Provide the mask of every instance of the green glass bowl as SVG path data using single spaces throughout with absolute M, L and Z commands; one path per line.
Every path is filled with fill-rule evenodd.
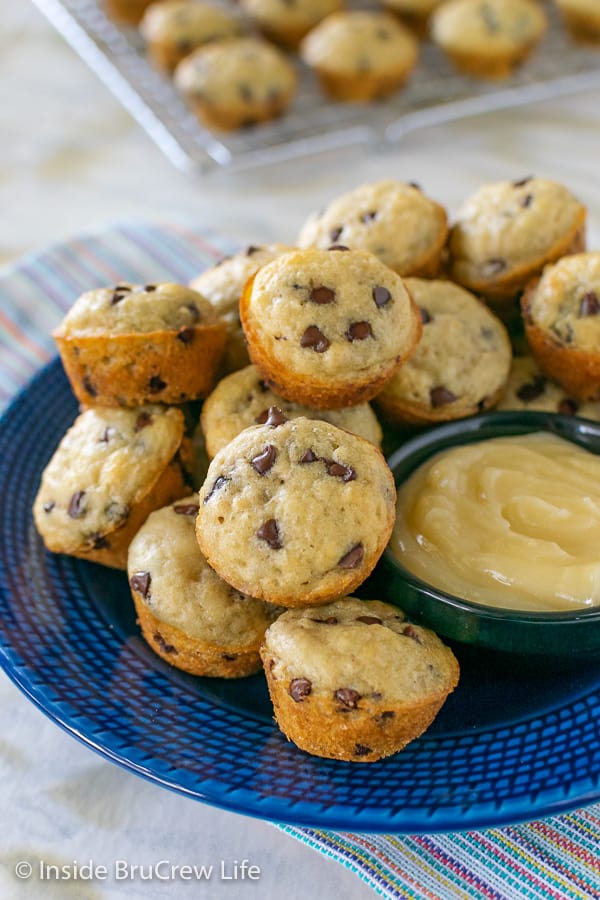
M 535 612 L 491 607 L 454 596 L 426 583 L 406 569 L 392 553 L 388 546 L 377 568 L 375 578 L 375 588 L 383 598 L 401 607 L 415 622 L 423 624 L 445 637 L 462 643 L 518 654 L 579 658 L 600 652 L 600 606 L 573 611 Z M 433 455 L 447 448 L 496 437 L 547 431 L 580 445 L 594 453 L 600 453 L 600 422 L 542 412 L 492 412 L 434 428 L 409 440 L 391 455 L 388 461 L 397 485 L 402 484 L 412 472 Z M 600 534 L 597 548 L 600 556 Z

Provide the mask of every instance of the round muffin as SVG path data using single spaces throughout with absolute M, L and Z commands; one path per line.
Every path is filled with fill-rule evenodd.
M 80 296 L 53 334 L 67 375 L 77 399 L 85 405 L 122 406 L 134 407 L 147 402 L 180 403 L 206 396 L 213 387 L 226 339 L 226 325 L 216 315 L 210 303 L 196 292 L 184 286 L 170 283 L 135 285 L 122 283 L 112 287 L 89 291 Z
M 241 7 L 267 38 L 288 48 L 293 49 L 297 47 L 303 36 L 329 14 L 342 9 L 344 0 L 303 0 L 299 4 L 288 0 L 240 0 Z
M 298 237 L 298 245 L 303 248 L 312 247 L 327 248 L 333 244 L 341 244 L 354 249 L 369 251 L 402 276 L 412 275 L 433 278 L 438 272 L 447 236 L 447 217 L 444 208 L 426 196 L 417 185 L 389 180 L 364 184 L 332 200 L 324 211 L 311 215 L 303 226 Z
M 64 436 L 44 471 L 33 508 L 34 523 L 48 550 L 80 557 L 117 568 L 125 568 L 129 543 L 150 512 L 188 493 L 186 464 L 189 452 L 184 439 L 184 417 L 179 409 L 148 405 L 135 410 L 96 407 L 82 412 Z
M 600 7 L 597 0 L 556 0 L 556 4 L 568 28 L 575 39 L 584 43 L 590 43 L 594 44 L 600 42 Z
M 294 249 L 287 245 L 275 243 L 264 245 L 250 245 L 237 253 L 225 258 L 190 281 L 190 287 L 197 291 L 210 301 L 219 317 L 227 322 L 228 336 L 224 357 L 222 361 L 222 371 L 226 374 L 248 366 L 249 359 L 244 336 L 239 317 L 239 304 L 243 289 L 248 279 L 261 267 L 284 253 Z
M 513 72 L 514 68 L 525 60 L 542 37 L 547 27 L 546 15 L 537 0 L 447 0 L 434 11 L 431 20 L 431 35 L 433 40 L 452 60 L 458 68 L 472 76 L 488 78 L 506 78 Z
M 270 407 L 277 406 L 288 419 L 302 417 L 320 419 L 366 438 L 377 446 L 381 446 L 382 432 L 374 412 L 368 404 L 336 410 L 318 410 L 288 401 L 275 394 L 261 378 L 256 368 L 251 365 L 223 379 L 206 400 L 203 406 L 201 419 L 208 455 L 213 457 L 244 429 L 259 424 L 264 424 L 268 418 Z
M 201 554 L 195 535 L 195 521 L 198 511 L 198 498 L 193 495 L 152 513 L 138 532 L 130 545 L 128 557 L 128 576 L 136 611 L 143 636 L 152 649 L 168 663 L 193 675 L 230 678 L 242 677 L 260 671 L 259 648 L 266 630 L 281 610 L 235 591 L 214 572 Z
M 336 100 L 358 102 L 369 101 L 387 96 L 400 88 L 404 84 L 415 67 L 418 59 L 418 42 L 412 33 L 401 25 L 392 15 L 382 12 L 358 10 L 332 13 L 306 35 L 300 46 L 300 55 L 304 62 L 315 71 L 324 90 Z
M 102 5 L 109 17 L 120 23 L 133 26 L 138 25 L 146 9 L 154 0 L 102 0 Z
M 243 25 L 240 19 L 223 8 L 200 0 L 162 0 L 152 3 L 146 11 L 140 24 L 140 31 L 146 43 L 149 56 L 159 68 L 171 74 L 180 61 L 196 49 L 211 42 L 237 36 L 243 31 Z
M 347 597 L 317 609 L 286 611 L 266 632 L 261 654 L 278 726 L 287 737 L 303 750 L 318 756 L 347 761 L 372 762 L 399 751 L 428 728 L 459 679 L 459 666 L 453 654 L 432 631 L 407 622 L 399 608 L 374 600 L 368 601 Z
M 287 399 L 321 409 L 332 409 L 368 401 L 380 390 L 400 364 L 413 353 L 422 331 L 420 314 L 399 276 L 370 253 L 333 247 L 330 251 L 311 248 L 285 254 L 262 268 L 246 285 L 240 306 L 240 315 L 251 359 L 274 392 Z
M 466 417 L 491 408 L 499 401 L 508 377 L 512 354 L 508 333 L 499 319 L 476 297 L 453 283 L 445 281 L 428 281 L 412 278 L 405 280 L 406 287 L 420 309 L 423 323 L 423 334 L 414 354 L 392 377 L 374 401 L 389 421 L 396 425 L 424 425 Z
M 522 298 L 522 307 L 526 337 L 532 353 L 543 373 L 557 381 L 575 400 L 600 400 L 600 252 L 589 252 L 563 258 L 553 265 L 546 267 L 540 279 L 529 286 Z
M 299 418 L 288 421 L 278 409 L 272 407 L 266 424 L 245 429 L 213 458 L 201 492 L 196 536 L 209 563 L 230 585 L 251 596 L 289 607 L 318 605 L 353 590 L 370 574 L 389 539 L 395 516 L 395 482 L 382 454 L 371 442 L 322 421 Z
M 540 274 L 545 265 L 565 255 L 585 249 L 586 209 L 566 187 L 553 181 L 539 178 L 524 178 L 516 181 L 502 181 L 484 185 L 465 201 L 451 230 L 449 242 L 449 275 L 452 280 L 479 294 L 496 307 L 499 313 L 506 311 L 511 313 L 517 296 L 532 277 Z
M 429 30 L 429 23 L 431 15 L 434 9 L 441 4 L 445 0 L 383 0 L 383 5 L 390 11 L 399 16 L 402 22 L 410 28 L 420 37 L 426 37 Z
M 573 415 L 594 420 L 600 421 L 600 402 L 583 402 L 575 400 L 559 385 L 542 374 L 534 359 L 530 356 L 514 357 L 509 378 L 502 399 L 496 408 L 500 410 L 526 410 L 551 412 L 569 416 Z
M 278 117 L 290 104 L 296 88 L 296 76 L 294 68 L 282 52 L 268 42 L 255 38 L 247 37 L 222 41 L 199 48 L 183 60 L 175 69 L 175 83 L 198 118 L 209 128 L 228 130 L 249 126 Z

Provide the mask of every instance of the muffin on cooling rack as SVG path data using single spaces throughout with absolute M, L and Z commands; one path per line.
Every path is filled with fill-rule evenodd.
M 213 387 L 226 340 L 226 325 L 216 314 L 209 301 L 188 287 L 170 283 L 139 285 L 121 283 L 111 287 L 86 292 L 79 298 L 53 333 L 66 372 L 77 398 L 85 405 L 136 406 L 146 402 L 181 403 L 205 396 Z
M 179 409 L 149 405 L 131 410 L 98 407 L 82 412 L 64 436 L 42 475 L 40 487 L 33 506 L 34 521 L 47 549 L 119 568 L 125 568 L 129 543 L 150 512 L 189 492 L 187 464 L 189 453 L 184 436 L 184 417 Z
M 291 104 L 296 88 L 296 74 L 293 65 L 281 51 L 267 42 L 256 38 L 248 37 L 221 41 L 200 48 L 184 59 L 175 70 L 175 83 L 194 112 L 206 127 L 227 130 L 246 127 L 278 117 Z
M 305 63 L 315 71 L 324 90 L 336 100 L 354 102 L 369 101 L 384 97 L 398 90 L 406 81 L 417 63 L 418 55 L 418 42 L 412 33 L 405 28 L 390 13 L 354 10 L 331 13 L 306 35 L 300 46 L 300 54 Z
M 445 0 L 433 13 L 431 21 L 431 33 L 433 41 L 448 55 L 457 67 L 469 75 L 486 78 L 503 78 L 509 76 L 515 68 L 527 58 L 544 34 L 547 27 L 547 19 L 540 3 L 535 0 Z
M 266 37 L 275 42 L 291 49 L 295 48 L 306 33 L 319 23 L 323 18 L 331 13 L 341 9 L 344 5 L 343 0 L 301 0 L 301 2 L 290 2 L 290 0 L 240 0 L 241 7 L 248 16 L 260 29 Z
M 575 39 L 582 42 L 594 44 L 600 42 L 600 6 L 596 0 L 556 0 L 556 4 L 568 28 Z
M 146 42 L 149 56 L 158 67 L 170 74 L 182 59 L 201 46 L 214 41 L 236 36 L 243 32 L 244 28 L 241 19 L 222 7 L 200 0 L 161 0 L 161 2 L 153 2 L 146 11 L 140 24 L 140 31 Z

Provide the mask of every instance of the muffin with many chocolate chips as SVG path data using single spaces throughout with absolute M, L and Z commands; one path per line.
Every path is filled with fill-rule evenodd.
M 399 609 L 386 603 L 347 597 L 317 609 L 286 611 L 266 632 L 261 654 L 278 726 L 289 739 L 308 753 L 328 758 L 360 762 L 372 762 L 397 752 L 427 729 L 458 682 L 459 668 L 455 657 L 432 631 L 407 622 Z
M 248 16 L 260 29 L 267 38 L 290 49 L 296 48 L 304 35 L 320 22 L 324 17 L 342 8 L 344 0 L 302 0 L 298 2 L 287 0 L 240 0 L 241 7 Z
M 300 46 L 300 55 L 304 62 L 315 71 L 324 90 L 335 99 L 340 101 L 363 102 L 385 97 L 401 88 L 410 76 L 418 61 L 418 40 L 389 13 L 366 10 L 336 11 L 329 15 L 307 34 Z
M 215 313 L 210 303 L 198 293 L 184 286 L 170 283 L 139 285 L 121 283 L 111 287 L 86 292 L 79 298 L 53 333 L 68 377 L 79 402 L 88 405 L 109 405 L 133 407 L 147 402 L 182 403 L 205 396 L 213 387 L 226 339 L 226 325 Z
M 509 374 L 512 353 L 508 334 L 500 320 L 476 297 L 453 283 L 445 281 L 432 281 L 410 278 L 405 280 L 405 285 L 420 309 L 423 322 L 423 334 L 414 354 L 394 375 L 375 399 L 376 404 L 388 420 L 397 425 L 423 425 L 470 416 L 493 407 L 500 399 Z
M 559 383 L 576 400 L 600 400 L 600 252 L 588 252 L 567 257 L 546 268 L 538 282 L 530 285 L 521 300 L 526 336 L 532 353 L 542 372 Z
M 255 367 L 251 365 L 227 377 L 220 382 L 204 403 L 201 418 L 208 454 L 212 457 L 243 430 L 257 424 L 264 424 L 268 418 L 270 407 L 277 406 L 288 419 L 302 417 L 320 419 L 362 436 L 380 447 L 382 435 L 381 428 L 371 407 L 367 404 L 336 410 L 318 410 L 288 401 L 275 394 L 261 378 Z
M 200 48 L 184 59 L 175 70 L 175 83 L 200 121 L 210 128 L 229 130 L 246 127 L 278 117 L 290 105 L 296 88 L 296 75 L 293 65 L 277 47 L 257 38 L 248 37 L 220 41 Z
M 273 390 L 287 399 L 318 408 L 331 409 L 366 402 L 376 394 L 399 366 L 413 353 L 421 333 L 421 317 L 400 277 L 371 254 L 336 246 L 327 251 L 311 248 L 285 254 L 262 268 L 246 285 L 240 306 L 240 316 L 253 363 Z
M 235 371 L 248 365 L 249 359 L 239 315 L 239 304 L 243 289 L 247 281 L 261 267 L 284 253 L 292 250 L 292 246 L 276 243 L 264 245 L 249 245 L 238 252 L 223 259 L 194 278 L 190 283 L 190 287 L 199 292 L 211 302 L 218 316 L 224 318 L 227 324 L 228 336 L 222 367 L 225 374 Z
M 502 399 L 496 408 L 500 410 L 526 410 L 551 412 L 570 416 L 574 415 L 600 421 L 600 402 L 583 402 L 575 400 L 560 385 L 543 375 L 532 356 L 521 356 L 514 359 L 508 381 Z
M 219 6 L 199 0 L 162 0 L 151 4 L 145 13 L 140 25 L 140 31 L 146 42 L 149 56 L 157 66 L 168 73 L 172 73 L 180 61 L 196 49 L 214 41 L 237 36 L 243 32 L 243 24 L 239 17 Z
M 533 276 L 540 274 L 545 265 L 565 255 L 585 249 L 586 208 L 566 187 L 555 182 L 540 178 L 525 178 L 515 181 L 502 181 L 484 185 L 465 201 L 451 230 L 449 245 L 449 272 L 451 279 L 480 295 L 497 307 L 498 311 L 512 314 L 515 299 Z
M 184 438 L 184 417 L 179 409 L 149 405 L 131 410 L 96 407 L 83 412 L 64 436 L 42 475 L 41 483 L 33 506 L 34 522 L 48 550 L 75 556 L 118 568 L 125 568 L 129 543 L 150 512 L 189 492 L 186 462 L 189 455 Z
M 260 670 L 261 663 L 258 651 L 265 632 L 281 610 L 268 604 L 241 594 L 226 583 L 212 570 L 202 555 L 195 536 L 195 521 L 198 511 L 198 499 L 194 494 L 152 513 L 138 532 L 130 545 L 128 557 L 128 575 L 139 623 L 146 641 L 156 653 L 172 665 L 194 675 L 233 678 L 249 675 Z
M 371 442 L 322 421 L 299 418 L 287 421 L 279 409 L 273 407 L 265 424 L 246 429 L 215 455 L 200 493 L 197 534 L 200 547 L 212 567 L 234 588 L 255 597 L 285 606 L 313 606 L 342 595 L 358 586 L 371 572 L 389 539 L 395 516 L 395 487 L 393 477 L 380 451 Z
M 424 194 L 418 185 L 389 180 L 364 184 L 332 200 L 324 211 L 312 215 L 302 227 L 298 239 L 298 246 L 326 248 L 334 244 L 341 244 L 351 248 L 369 251 L 402 276 L 412 275 L 433 278 L 438 272 L 447 235 L 447 217 L 444 208 Z

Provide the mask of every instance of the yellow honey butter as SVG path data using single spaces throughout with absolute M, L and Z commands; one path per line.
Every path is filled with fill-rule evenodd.
M 398 490 L 396 522 L 389 548 L 408 570 L 424 581 L 451 594 L 488 606 L 543 611 L 569 610 L 600 605 L 600 457 L 553 434 L 538 432 L 524 435 L 488 439 L 442 451 L 420 466 Z

